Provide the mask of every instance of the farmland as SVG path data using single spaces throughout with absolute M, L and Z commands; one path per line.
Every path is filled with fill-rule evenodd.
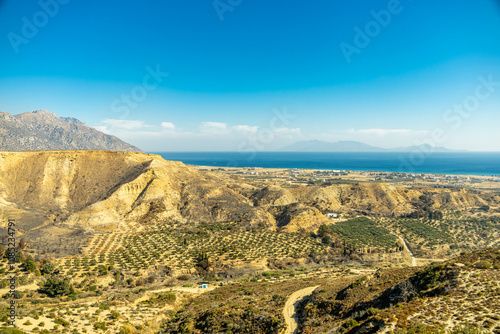
M 311 322 L 299 319 L 302 330 L 311 329 L 331 315 L 317 313 L 313 310 L 330 304 L 334 293 L 349 300 L 350 292 L 367 285 L 369 289 L 391 289 L 426 263 L 439 262 L 477 250 L 499 246 L 500 235 L 499 198 L 496 193 L 469 189 L 445 189 L 414 187 L 398 182 L 393 184 L 368 182 L 356 179 L 325 184 L 316 182 L 301 184 L 248 178 L 235 173 L 204 172 L 183 164 L 165 161 L 154 155 L 83 151 L 46 153 L 17 153 L 4 159 L 14 178 L 1 180 L 11 196 L 5 199 L 4 214 L 14 216 L 16 240 L 14 267 L 10 268 L 7 233 L 0 251 L 0 317 L 5 327 L 12 296 L 16 304 L 18 328 L 30 333 L 86 333 L 235 332 L 280 332 L 287 323 L 282 311 L 287 299 L 297 291 L 319 286 L 317 293 L 326 296 L 326 300 L 301 311 L 311 317 Z M 497 270 L 497 257 L 489 258 L 459 262 L 475 270 Z M 66 162 L 72 169 L 90 171 L 74 176 L 53 177 L 56 166 Z M 473 276 L 467 284 L 479 284 L 483 294 L 495 288 Z M 16 277 L 15 292 L 9 293 L 12 274 Z M 341 318 L 351 325 L 365 318 Z M 35 190 L 26 194 L 15 191 L 20 188 Z M 26 166 L 37 167 L 17 175 Z M 73 190 L 57 196 L 59 189 Z M 432 317 L 425 315 L 419 319 L 426 322 Z M 49 181 L 42 181 L 42 169 Z M 473 275 L 490 273 L 479 271 Z
M 88 241 L 85 251 L 86 255 L 65 260 L 65 269 L 90 270 L 99 264 L 113 265 L 124 270 L 137 270 L 146 269 L 155 264 L 165 263 L 172 267 L 183 269 L 194 267 L 198 254 L 205 253 L 214 262 L 218 263 L 236 261 L 247 262 L 269 258 L 275 259 L 304 257 L 311 253 L 320 253 L 326 250 L 324 245 L 317 243 L 315 239 L 294 233 L 277 233 L 262 231 L 252 232 L 239 229 L 234 223 L 204 224 L 168 224 L 157 226 L 148 226 L 134 232 L 110 234 L 98 234 Z

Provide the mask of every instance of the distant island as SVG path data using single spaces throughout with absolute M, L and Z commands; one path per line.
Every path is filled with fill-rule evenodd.
M 279 151 L 296 152 L 405 152 L 422 151 L 427 152 L 431 151 L 436 152 L 458 152 L 458 151 L 447 149 L 443 147 L 433 147 L 427 144 L 413 146 L 392 148 L 389 149 L 372 146 L 361 142 L 353 141 L 346 141 L 330 142 L 318 140 L 310 140 L 306 141 L 300 141 L 284 147 Z

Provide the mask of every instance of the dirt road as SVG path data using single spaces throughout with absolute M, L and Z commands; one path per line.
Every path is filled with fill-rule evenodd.
M 285 334 L 293 334 L 297 332 L 298 324 L 297 322 L 296 307 L 301 300 L 308 296 L 312 294 L 312 292 L 319 286 L 313 286 L 315 287 L 310 287 L 299 290 L 292 293 L 286 302 L 283 312 L 285 319 L 286 325 L 287 325 L 286 329 Z
M 417 265 L 417 261 L 413 254 L 409 248 L 407 243 L 405 239 L 404 239 L 400 236 L 399 238 L 402 242 L 406 251 L 409 255 L 411 260 L 411 266 L 416 267 Z

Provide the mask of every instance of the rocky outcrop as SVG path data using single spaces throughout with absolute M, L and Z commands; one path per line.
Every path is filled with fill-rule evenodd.
M 273 207 L 270 211 L 275 214 L 278 226 L 289 232 L 311 231 L 316 229 L 321 225 L 329 222 L 330 220 L 316 208 L 297 203 L 293 204 L 281 207 Z
M 79 149 L 129 151 L 134 152 L 143 152 L 138 148 L 126 143 L 114 136 L 108 135 L 86 125 L 82 122 L 74 118 L 69 118 L 59 117 L 50 111 L 42 110 L 27 112 L 15 115 L 11 115 L 6 112 L 0 112 L 0 151 L 27 151 L 50 150 L 75 150 Z

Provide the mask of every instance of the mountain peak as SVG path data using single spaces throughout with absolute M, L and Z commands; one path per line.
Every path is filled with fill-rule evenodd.
M 74 118 L 66 117 L 59 117 L 53 112 L 46 110 L 37 110 L 14 115 L 5 112 L 0 113 L 0 151 L 27 151 L 50 150 L 101 150 L 124 151 L 143 152 L 138 148 L 126 143 L 116 137 L 105 134 L 93 128 L 89 127 L 82 122 Z
M 40 110 L 36 110 L 31 112 L 32 114 L 36 114 L 49 115 L 55 117 L 59 117 L 56 114 L 48 110 L 42 109 Z

